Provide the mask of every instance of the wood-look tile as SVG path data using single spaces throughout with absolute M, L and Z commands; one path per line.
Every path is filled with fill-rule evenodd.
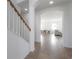
M 42 37 L 41 40 L 43 40 L 42 44 L 41 43 L 35 43 L 35 51 L 30 53 L 28 56 L 25 57 L 25 59 L 72 59 L 72 48 L 65 48 L 62 46 L 63 43 L 62 43 L 63 39 L 61 38 L 60 39 L 57 39 L 56 37 L 53 38 L 53 36 L 52 35 L 47 35 L 47 34 L 46 35 L 42 35 Z M 53 40 L 56 40 L 56 42 L 52 42 Z M 52 43 L 51 42 L 52 42 Z

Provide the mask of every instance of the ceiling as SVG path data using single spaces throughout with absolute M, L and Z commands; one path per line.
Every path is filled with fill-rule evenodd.
M 27 13 L 29 11 L 25 11 L 25 9 L 29 9 L 29 0 L 25 0 L 17 4 L 20 8 L 21 6 L 21 9 L 23 13 Z
M 38 1 L 36 5 L 36 10 L 39 10 L 47 8 L 52 6 L 56 6 L 60 4 L 65 4 L 69 2 L 72 2 L 72 0 L 38 0 Z M 18 6 L 19 6 L 24 10 L 26 7 L 28 10 L 29 4 L 29 0 L 25 0 L 18 4 Z M 50 5 L 49 2 L 50 1 L 54 1 L 54 4 Z
M 38 5 L 36 8 L 36 10 L 39 10 L 47 8 L 52 6 L 56 6 L 61 4 L 65 4 L 69 2 L 72 2 L 72 0 L 39 0 Z M 55 2 L 51 5 L 50 6 L 49 1 L 53 1 Z

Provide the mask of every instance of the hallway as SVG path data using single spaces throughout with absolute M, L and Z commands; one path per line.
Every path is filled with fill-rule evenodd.
M 30 53 L 25 59 L 71 59 L 72 55 L 72 49 L 70 48 L 63 48 L 62 43 L 63 45 L 63 39 L 55 37 L 54 34 L 41 34 L 41 44 L 39 43 L 35 43 L 35 51 Z
M 7 10 L 7 48 L 8 46 L 7 51 L 8 52 L 7 55 L 8 55 L 7 58 L 10 59 L 71 59 L 72 57 L 72 0 L 58 0 L 54 1 L 44 0 L 25 0 L 21 1 L 17 0 L 13 1 L 15 0 L 7 0 L 7 7 L 8 5 Z M 70 47 L 68 48 L 63 48 L 65 47 Z

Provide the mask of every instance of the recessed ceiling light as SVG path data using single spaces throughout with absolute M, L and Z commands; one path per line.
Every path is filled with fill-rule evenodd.
M 28 11 L 27 7 L 25 10 L 26 11 Z
M 53 1 L 49 1 L 49 4 L 53 4 L 55 2 Z

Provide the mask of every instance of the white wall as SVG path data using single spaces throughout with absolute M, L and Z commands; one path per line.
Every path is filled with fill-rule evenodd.
M 41 20 L 40 13 L 36 12 L 35 15 L 35 40 L 36 42 L 40 42 L 40 33 L 41 35 L 40 28 L 40 23 L 41 25 L 40 21 L 41 22 L 40 18 Z
M 34 51 L 35 50 L 34 46 L 35 38 L 35 5 L 37 1 L 38 0 L 29 0 L 29 21 L 31 30 L 30 35 L 30 47 L 31 51 Z
M 64 16 L 63 20 L 64 18 L 63 28 L 64 38 L 63 36 L 64 42 L 64 47 L 70 47 L 68 48 L 72 47 L 72 4 L 71 3 L 67 4 L 64 8 Z
M 20 37 L 9 31 L 7 31 L 7 59 L 24 59 L 25 57 L 26 56 L 27 56 L 30 51 L 29 50 L 29 43 L 27 41 Z

